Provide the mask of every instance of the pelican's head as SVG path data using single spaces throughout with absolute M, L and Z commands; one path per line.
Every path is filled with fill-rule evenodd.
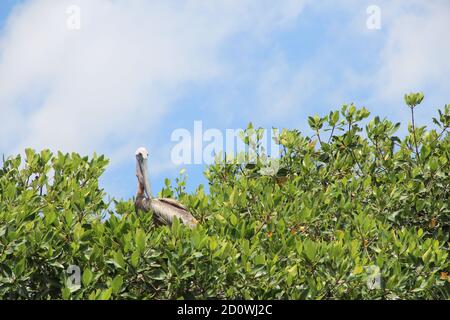
M 148 198 L 152 197 L 151 196 L 151 191 L 150 186 L 148 180 L 148 164 L 147 166 L 148 156 L 149 154 L 145 147 L 141 147 L 136 150 L 135 154 L 136 158 L 136 175 L 138 179 L 139 184 L 142 186 Z
M 149 154 L 146 148 L 145 147 L 141 147 L 137 149 L 135 153 L 136 157 L 142 157 L 142 159 L 148 159 L 148 156 Z

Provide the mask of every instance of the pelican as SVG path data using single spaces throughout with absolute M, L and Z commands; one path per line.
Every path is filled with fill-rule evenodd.
M 153 220 L 156 225 L 171 225 L 173 221 L 174 217 L 176 217 L 184 224 L 193 229 L 198 223 L 198 222 L 187 209 L 187 208 L 177 201 L 169 198 L 153 198 L 148 178 L 148 152 L 144 147 L 140 147 L 135 151 L 136 161 L 136 174 L 138 181 L 138 188 L 136 196 L 135 205 L 136 213 L 139 209 L 146 212 L 153 211 Z

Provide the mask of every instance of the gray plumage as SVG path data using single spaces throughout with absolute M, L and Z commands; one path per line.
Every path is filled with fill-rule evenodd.
M 171 225 L 175 216 L 184 224 L 193 229 L 198 223 L 197 221 L 188 210 L 188 209 L 179 202 L 173 199 L 167 198 L 154 198 L 152 197 L 150 185 L 148 181 L 148 170 L 147 165 L 148 153 L 145 148 L 139 148 L 136 152 L 136 175 L 138 179 L 138 190 L 136 196 L 135 205 L 136 211 L 152 212 L 155 225 Z

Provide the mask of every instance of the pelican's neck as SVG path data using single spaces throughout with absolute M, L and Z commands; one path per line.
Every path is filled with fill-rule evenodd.
M 151 187 L 147 176 L 146 178 L 145 176 L 144 180 L 146 184 L 146 187 L 144 187 L 144 191 L 146 191 L 147 195 L 148 200 L 153 198 L 152 193 Z
M 137 190 L 136 198 L 141 198 L 145 197 L 145 191 L 144 186 L 139 182 L 141 181 L 138 181 Z

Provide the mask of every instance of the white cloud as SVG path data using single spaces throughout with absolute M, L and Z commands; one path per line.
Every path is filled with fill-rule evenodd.
M 444 93 L 448 94 L 450 87 L 450 59 L 450 42 L 446 40 L 446 34 L 450 29 L 450 3 L 446 1 L 434 1 L 420 2 L 416 1 L 408 4 L 404 3 L 402 7 L 397 4 L 397 8 L 392 8 L 397 12 L 395 16 L 391 14 L 390 18 L 385 25 L 387 29 L 387 39 L 380 56 L 381 67 L 375 78 L 378 90 L 375 94 L 391 99 L 402 99 L 404 93 L 421 90 L 427 91 L 432 90 L 433 94 Z
M 283 85 L 275 85 L 273 90 L 260 99 L 268 103 L 283 106 L 289 111 L 295 107 L 308 108 L 307 103 L 322 98 L 322 92 L 326 92 L 326 99 L 331 103 L 325 108 L 338 107 L 340 103 L 354 102 L 369 107 L 374 113 L 395 118 L 405 123 L 409 120 L 410 115 L 403 102 L 403 94 L 422 90 L 426 97 L 422 107 L 417 110 L 422 122 L 429 122 L 437 109 L 449 102 L 450 82 L 450 41 L 446 41 L 447 34 L 450 29 L 450 2 L 446 0 L 424 1 L 419 0 L 403 1 L 382 0 L 376 3 L 381 9 L 381 30 L 370 30 L 366 28 L 366 7 L 374 2 L 350 0 L 344 4 L 336 1 L 321 2 L 319 11 L 330 15 L 334 12 L 344 12 L 344 15 L 331 18 L 327 25 L 333 33 L 333 41 L 324 46 L 322 50 L 299 67 L 294 66 L 282 59 L 274 65 L 268 73 L 271 77 L 262 79 L 263 89 L 268 79 L 277 79 Z M 334 48 L 347 47 L 349 57 L 355 57 L 355 62 L 335 52 Z M 338 65 L 333 72 L 327 66 Z M 309 114 L 315 110 L 307 110 Z
M 292 121 L 291 115 L 295 115 L 298 120 L 305 120 L 312 107 L 309 103 L 314 100 L 316 96 L 320 94 L 320 90 L 328 81 L 328 75 L 324 73 L 320 64 L 316 60 L 297 68 L 291 68 L 285 57 L 280 52 L 276 57 L 262 73 L 258 84 L 257 93 L 257 99 L 258 111 L 252 116 L 259 121 L 264 121 L 271 125 L 271 122 L 288 118 Z M 303 119 L 298 119 L 299 114 L 303 114 Z
M 244 0 L 196 1 L 160 1 L 60 0 L 30 0 L 17 7 L 7 22 L 6 29 L 0 40 L 0 151 L 17 152 L 29 146 L 39 149 L 49 147 L 56 150 L 75 151 L 90 153 L 94 151 L 112 153 L 119 159 L 133 151 L 143 135 L 154 134 L 161 125 L 164 115 L 180 95 L 180 87 L 187 83 L 203 83 L 221 75 L 225 67 L 219 56 L 220 51 L 235 34 L 243 32 L 256 39 L 298 17 L 306 0 L 268 1 Z M 72 31 L 66 28 L 67 6 L 75 4 L 81 8 L 81 31 Z
M 341 41 L 348 39 L 354 39 L 362 42 L 356 47 L 360 49 L 355 51 L 363 58 L 366 48 L 371 48 L 372 52 L 366 57 L 365 69 L 354 69 L 349 67 L 346 71 L 345 80 L 337 86 L 340 92 L 348 92 L 352 87 L 364 92 L 365 104 L 376 113 L 387 115 L 405 123 L 409 120 L 409 114 L 403 103 L 403 95 L 410 92 L 423 91 L 426 97 L 424 102 L 425 106 L 418 109 L 419 116 L 423 116 L 423 121 L 429 121 L 437 108 L 448 102 L 450 89 L 450 59 L 450 42 L 445 39 L 446 33 L 450 28 L 450 2 L 446 0 L 423 1 L 419 0 L 399 1 L 383 0 L 375 3 L 381 8 L 381 30 L 370 30 L 364 27 L 366 16 L 363 11 L 370 2 L 359 2 L 359 7 L 347 9 L 352 12 L 352 18 L 345 27 L 345 31 L 340 33 Z

